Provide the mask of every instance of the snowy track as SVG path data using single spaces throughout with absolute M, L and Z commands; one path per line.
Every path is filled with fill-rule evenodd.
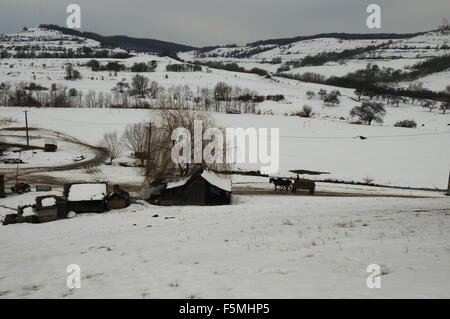
M 69 135 L 52 130 L 36 128 L 30 128 L 31 134 L 36 134 L 31 136 L 32 137 L 46 138 L 50 137 L 56 140 L 70 143 L 84 147 L 88 149 L 94 154 L 92 158 L 77 162 L 68 163 L 68 164 L 51 165 L 27 167 L 19 167 L 20 169 L 19 173 L 21 177 L 35 173 L 43 173 L 57 171 L 66 171 L 81 168 L 93 169 L 105 161 L 108 156 L 103 148 L 90 145 L 79 140 Z M 16 178 L 16 168 L 14 164 L 14 167 L 8 168 L 4 167 L 0 169 L 0 173 L 4 174 L 6 183 Z M 23 131 L 23 128 L 17 128 L 11 127 L 3 131 L 12 132 Z M 42 147 L 30 145 L 32 149 L 42 149 Z M 17 135 L 11 135 L 1 134 L 5 137 L 17 137 Z M 26 145 L 16 143 L 15 146 L 21 146 L 26 147 Z

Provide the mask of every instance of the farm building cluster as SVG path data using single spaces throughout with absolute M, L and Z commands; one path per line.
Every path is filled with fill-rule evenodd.
M 53 195 L 37 196 L 34 204 L 30 205 L 19 206 L 16 212 L 6 215 L 3 221 L 3 225 L 27 222 L 30 223 L 43 223 L 71 217 L 79 213 L 102 213 L 107 210 L 124 208 L 130 205 L 130 197 L 129 193 L 121 189 L 119 185 L 115 185 L 112 191 L 108 193 L 108 184 L 105 182 L 101 183 L 81 183 L 65 184 L 62 196 Z M 48 188 L 40 186 L 43 189 L 48 190 Z M 40 190 L 38 185 L 37 190 Z
M 77 214 L 88 213 L 102 213 L 106 211 L 127 208 L 133 201 L 129 193 L 118 185 L 114 185 L 111 191 L 108 191 L 108 184 L 104 182 L 93 182 L 91 183 L 69 183 L 64 185 L 62 195 L 53 195 L 37 196 L 33 205 L 18 206 L 17 210 L 5 216 L 3 220 L 3 225 L 27 222 L 28 223 L 43 223 L 72 217 Z M 231 179 L 215 173 L 207 169 L 201 168 L 193 171 L 189 176 L 181 177 L 169 177 L 157 180 L 150 184 L 149 191 L 143 199 L 154 205 L 223 205 L 230 204 L 232 187 Z M 4 176 L 0 175 L 0 198 L 5 196 L 4 185 Z M 36 191 L 51 191 L 52 187 L 43 185 L 36 185 Z M 23 185 L 23 191 L 14 192 L 20 194 L 31 191 L 30 185 L 23 183 L 18 183 Z

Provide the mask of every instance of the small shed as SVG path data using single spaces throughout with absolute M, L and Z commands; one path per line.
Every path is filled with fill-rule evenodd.
M 179 178 L 166 178 L 155 182 L 150 185 L 150 197 L 148 201 L 153 204 L 162 205 L 225 205 L 230 204 L 231 200 L 232 187 L 231 180 L 228 176 L 221 175 L 204 168 L 195 170 L 190 176 Z
M 39 196 L 35 198 L 36 205 L 36 209 L 39 220 L 39 223 L 43 223 L 67 218 L 67 210 L 66 201 L 62 197 L 53 195 L 48 195 L 46 196 Z
M 106 196 L 107 206 L 108 210 L 116 209 L 120 209 L 128 207 L 130 204 L 130 197 L 129 193 L 121 189 L 119 185 L 114 185 L 113 190 L 113 191 Z
M 95 213 L 103 213 L 106 209 L 106 202 L 105 198 L 107 194 L 108 185 L 105 181 L 100 183 L 79 183 L 65 184 L 64 189 L 63 196 L 66 198 L 67 212 L 86 213 L 90 212 Z

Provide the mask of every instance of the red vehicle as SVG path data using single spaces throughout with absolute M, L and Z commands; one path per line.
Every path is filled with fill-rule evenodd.
M 226 111 L 227 114 L 241 114 L 241 111 L 237 109 L 231 108 L 227 108 Z
M 45 144 L 44 148 L 45 152 L 56 152 L 57 148 L 57 145 L 53 144 Z
M 31 190 L 31 188 L 29 184 L 25 183 L 18 182 L 18 183 L 11 187 L 11 191 L 14 193 L 21 194 L 32 191 Z

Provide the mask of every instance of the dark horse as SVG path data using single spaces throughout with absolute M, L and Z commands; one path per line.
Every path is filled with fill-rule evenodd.
M 275 191 L 279 189 L 277 188 L 280 188 L 280 190 L 284 190 L 289 191 L 292 187 L 292 181 L 288 179 L 276 178 L 270 178 L 269 182 L 274 184 L 275 188 Z

